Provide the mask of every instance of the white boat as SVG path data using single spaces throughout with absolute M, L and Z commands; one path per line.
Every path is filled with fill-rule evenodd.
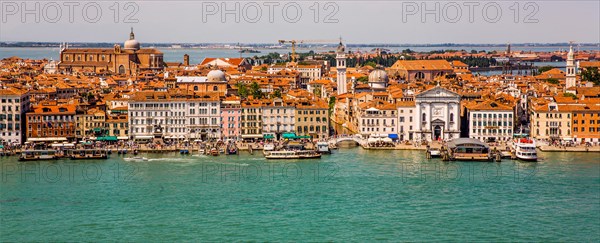
M 272 151 L 275 150 L 275 145 L 272 143 L 266 143 L 265 145 L 264 143 L 263 150 L 263 154 L 265 155 L 270 154 L 268 153 Z
M 331 150 L 329 148 L 329 144 L 326 142 L 317 142 L 316 146 L 317 148 L 317 152 L 321 153 L 322 154 L 330 154 L 331 152 Z
M 131 160 L 136 161 L 148 161 L 148 158 L 144 157 L 134 157 L 132 158 L 131 159 Z
M 269 154 L 265 154 L 265 158 L 268 159 L 314 159 L 321 158 L 321 154 L 314 150 L 301 150 L 297 151 L 285 150 L 283 151 L 271 151 L 267 153 Z
M 429 153 L 431 157 L 432 158 L 436 158 L 441 157 L 441 151 L 438 149 L 429 149 Z
M 515 155 L 518 159 L 526 161 L 537 161 L 537 153 L 536 149 L 535 140 L 531 138 L 516 138 L 513 144 Z

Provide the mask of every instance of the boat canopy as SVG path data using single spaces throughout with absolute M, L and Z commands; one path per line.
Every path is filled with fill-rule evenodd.
M 489 148 L 489 146 L 485 143 L 481 142 L 480 140 L 471 138 L 458 138 L 452 140 L 448 142 L 448 146 L 449 148 L 466 147 L 480 147 Z

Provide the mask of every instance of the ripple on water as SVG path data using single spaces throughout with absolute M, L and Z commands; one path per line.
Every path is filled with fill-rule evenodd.
M 217 156 L 193 156 L 147 154 L 148 161 L 138 162 L 128 161 L 122 157 L 112 156 L 109 160 L 85 163 L 89 168 L 98 167 L 101 172 L 99 180 L 91 180 L 82 174 L 83 164 L 66 161 L 19 164 L 14 157 L 0 160 L 3 176 L 0 186 L 0 241 L 74 241 L 85 239 L 96 241 L 190 241 L 200 239 L 208 241 L 363 241 L 529 241 L 600 241 L 600 192 L 600 164 L 594 154 L 541 153 L 545 159 L 538 163 L 522 163 L 510 161 L 499 163 L 443 163 L 438 160 L 426 160 L 420 151 L 367 151 L 359 149 L 341 149 L 316 161 L 266 161 L 262 155 Z M 48 177 L 56 166 L 62 169 L 62 177 L 52 181 Z M 129 180 L 124 180 L 121 173 L 131 167 L 135 168 Z M 74 167 L 75 176 L 66 174 Z M 87 177 L 93 177 L 92 170 L 88 169 Z

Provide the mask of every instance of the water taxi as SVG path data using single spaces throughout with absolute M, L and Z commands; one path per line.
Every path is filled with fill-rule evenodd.
M 331 152 L 330 147 L 329 149 L 329 144 L 326 142 L 320 141 L 322 142 L 317 142 L 316 147 L 318 152 L 322 154 L 330 154 Z
M 265 156 L 266 159 L 316 159 L 321 158 L 321 154 L 314 150 L 303 150 L 295 151 L 285 150 L 283 151 L 271 151 L 267 154 Z
M 28 161 L 47 160 L 53 160 L 58 158 L 57 155 L 57 151 L 55 150 L 26 150 L 21 153 L 21 154 L 19 158 L 19 161 Z
M 75 149 L 77 150 L 73 150 L 72 155 L 71 153 L 70 159 L 76 160 L 85 159 L 108 159 L 108 154 L 106 150 L 102 149 Z

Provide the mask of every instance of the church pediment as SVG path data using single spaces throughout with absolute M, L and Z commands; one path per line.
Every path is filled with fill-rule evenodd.
M 460 98 L 460 95 L 456 93 L 438 86 L 436 87 L 428 90 L 416 95 L 416 98 L 437 98 L 441 97 L 456 98 Z

